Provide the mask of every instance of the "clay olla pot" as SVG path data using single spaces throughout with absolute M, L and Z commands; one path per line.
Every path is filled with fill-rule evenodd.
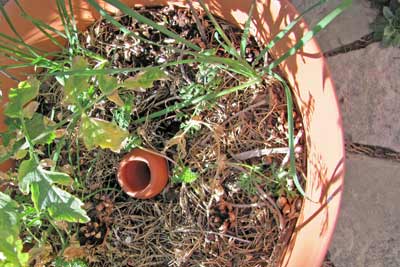
M 159 194 L 165 187 L 168 181 L 168 168 L 166 159 L 152 152 L 140 149 L 135 149 L 126 155 L 120 163 L 118 171 L 118 181 L 122 188 L 129 196 L 141 199 L 146 199 L 151 198 Z

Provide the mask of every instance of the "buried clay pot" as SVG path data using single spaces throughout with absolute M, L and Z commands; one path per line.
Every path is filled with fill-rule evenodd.
M 122 188 L 129 196 L 141 199 L 146 199 L 151 198 L 159 194 L 165 187 L 168 181 L 168 168 L 166 159 L 156 154 L 156 153 L 140 149 L 134 149 L 124 157 L 119 166 L 117 179 Z
M 284 267 L 320 267 L 330 244 L 338 216 L 343 190 L 345 153 L 344 148 L 342 123 L 333 82 L 322 52 L 313 38 L 301 49 L 280 64 L 280 69 L 293 89 L 293 94 L 302 116 L 305 130 L 307 153 L 306 195 L 292 236 L 288 237 L 288 245 L 279 266 Z M 299 14 L 288 0 L 271 1 L 267 0 L 257 0 L 250 29 L 251 33 L 259 39 L 261 43 L 268 44 L 282 29 L 299 17 Z M 45 34 L 41 32 L 28 20 L 23 18 L 15 1 L 9 1 L 5 8 L 18 33 L 26 43 L 49 53 L 60 50 Z M 247 19 L 252 0 L 235 1 L 229 0 L 204 0 L 212 13 L 242 28 Z M 57 0 L 41 0 L 41 5 L 31 0 L 18 0 L 20 4 L 28 14 L 59 30 L 63 30 L 63 24 L 57 10 Z M 286 36 L 269 51 L 274 58 L 279 58 L 303 37 L 309 30 L 304 21 L 300 20 Z M 83 31 L 100 16 L 85 0 L 71 0 L 78 29 Z M 5 129 L 4 118 L 4 104 L 7 100 L 8 90 L 17 84 L 14 80 L 0 73 L 0 88 L 3 93 L 3 103 L 0 103 L 0 133 Z M 186 1 L 178 0 L 120 0 L 130 6 L 178 5 L 184 7 Z M 11 69 L 7 72 L 22 81 L 26 75 L 36 72 L 32 66 L 21 69 Z M 7 23 L 4 17 L 0 15 L 0 33 L 17 37 Z M 96 0 L 106 11 L 113 14 L 118 13 L 116 8 L 101 0 Z M 0 55 L 0 66 L 16 64 L 13 60 Z M 4 171 L 12 165 L 12 161 L 0 166 Z M 65 44 L 65 40 L 51 33 L 61 44 Z

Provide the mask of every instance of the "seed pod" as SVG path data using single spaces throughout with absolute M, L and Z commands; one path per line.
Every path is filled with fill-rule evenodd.
M 302 200 L 301 198 L 297 198 L 295 202 L 295 207 L 296 211 L 300 211 L 302 207 Z
M 287 200 L 285 197 L 282 196 L 278 198 L 276 202 L 277 206 L 281 209 L 286 205 L 288 201 Z
M 282 211 L 284 215 L 288 215 L 290 213 L 291 209 L 289 204 L 285 204 L 282 210 Z

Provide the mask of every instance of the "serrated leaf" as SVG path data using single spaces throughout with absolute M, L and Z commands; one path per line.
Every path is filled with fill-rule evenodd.
M 174 174 L 172 178 L 172 181 L 176 183 L 186 183 L 188 184 L 193 182 L 198 179 L 198 174 L 194 172 L 188 167 L 184 166 L 182 170 L 181 167 L 176 167 L 174 170 Z
M 95 118 L 91 118 L 84 116 L 81 121 L 81 136 L 85 144 L 88 149 L 92 149 L 99 146 L 104 149 L 108 148 L 115 152 L 119 152 L 123 145 L 124 140 L 129 136 L 129 132 L 119 127 L 114 123 Z
M 1 192 L 0 193 L 0 235 L 2 239 L 0 243 L 0 266 L 8 266 L 19 267 L 26 266 L 28 261 L 28 254 L 22 252 L 22 242 L 19 238 L 20 226 L 20 219 L 18 215 L 18 204 L 7 195 Z
M 31 191 L 33 204 L 34 203 L 36 210 L 41 211 L 47 210 L 49 212 L 50 216 L 57 220 L 64 220 L 70 222 L 79 222 L 84 223 L 90 220 L 85 211 L 81 208 L 83 204 L 80 200 L 69 193 L 56 186 L 55 184 L 68 185 L 72 184 L 72 179 L 67 174 L 56 172 L 47 171 L 43 169 L 36 163 L 34 159 L 26 160 L 21 163 L 18 176 L 20 191 L 26 194 Z
M 56 135 L 51 126 L 46 122 L 46 118 L 42 115 L 38 113 L 35 113 L 32 118 L 31 120 L 27 120 L 25 121 L 27 128 L 27 132 L 30 138 L 30 139 L 34 140 L 33 143 L 36 144 L 49 144 L 55 139 Z
M 122 87 L 124 87 L 131 90 L 141 91 L 142 92 L 149 88 L 153 87 L 153 85 L 154 81 L 158 80 L 162 80 L 166 78 L 167 78 L 167 76 L 163 70 L 152 68 L 138 73 L 135 77 L 128 78 L 128 79 L 124 81 Z
M 120 107 L 123 107 L 125 103 L 123 101 L 119 95 L 118 91 L 116 89 L 114 92 L 107 96 L 107 97 L 110 101 L 114 103 Z
M 99 88 L 102 92 L 103 93 L 107 95 L 111 94 L 118 86 L 118 82 L 117 78 L 114 77 L 109 75 L 103 74 L 99 74 L 101 75 L 97 75 L 97 79 L 99 87 Z
M 4 111 L 7 116 L 11 118 L 18 118 L 22 116 L 23 111 L 23 107 L 37 96 L 39 92 L 40 83 L 36 78 L 32 78 L 25 81 L 19 83 L 17 88 L 10 89 L 9 96 L 9 101 Z
M 89 88 L 88 79 L 86 76 L 81 76 L 72 74 L 65 80 L 64 93 L 64 102 L 68 104 L 76 104 L 77 102 L 78 96 Z M 77 56 L 72 59 L 71 71 L 82 71 L 87 70 L 88 64 L 84 58 L 80 56 Z

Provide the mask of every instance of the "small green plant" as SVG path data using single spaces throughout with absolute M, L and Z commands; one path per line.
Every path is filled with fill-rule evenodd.
M 260 175 L 261 172 L 262 174 L 262 167 L 258 166 L 248 166 L 247 171 L 240 174 L 238 181 L 238 184 L 240 188 L 250 195 L 254 195 L 258 192 L 257 191 L 256 187 L 261 184 L 263 179 Z
M 88 267 L 88 264 L 82 260 L 76 259 L 72 261 L 66 261 L 60 258 L 57 258 L 55 262 L 55 267 Z
M 198 175 L 197 173 L 192 171 L 189 167 L 176 165 L 173 170 L 171 179 L 173 183 L 180 183 L 189 184 L 197 180 L 198 179 Z
M 393 11 L 387 6 L 383 6 L 381 15 L 378 15 L 375 21 L 372 25 L 372 29 L 374 30 L 374 39 L 381 41 L 383 46 L 387 46 L 400 47 L 400 7 L 398 7 Z

